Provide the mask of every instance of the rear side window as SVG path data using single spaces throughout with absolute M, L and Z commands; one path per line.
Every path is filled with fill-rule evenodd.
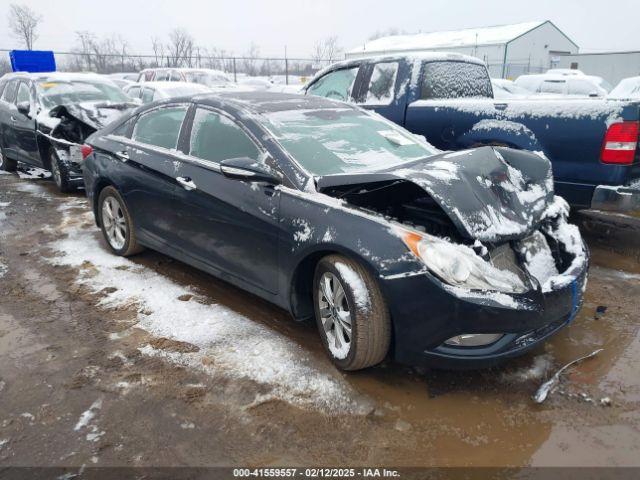
M 537 91 L 541 93 L 563 94 L 566 82 L 563 80 L 546 80 L 542 82 Z
M 2 96 L 2 100 L 9 103 L 13 103 L 16 97 L 16 93 L 19 80 L 12 80 L 6 86 Z
M 190 143 L 190 155 L 201 159 L 219 162 L 226 159 L 247 157 L 258 160 L 260 154 L 259 149 L 249 137 L 235 122 L 223 115 L 204 109 L 197 109 L 193 122 Z
M 169 81 L 180 81 L 182 80 L 180 72 L 175 70 L 171 72 Z
M 146 104 L 152 102 L 154 98 L 154 90 L 148 87 L 144 87 L 142 91 L 142 100 L 143 104 Z
M 135 86 L 130 88 L 126 91 L 127 95 L 128 95 L 133 98 L 139 98 L 140 94 L 141 88 L 137 86 Z
M 369 83 L 366 96 L 364 103 L 366 105 L 388 105 L 393 101 L 396 81 L 399 66 L 398 62 L 375 63 Z
M 150 145 L 171 149 L 176 149 L 181 127 L 183 121 L 187 111 L 187 106 L 171 107 L 157 109 L 142 115 L 138 120 L 134 128 L 132 138 L 136 141 Z
M 492 98 L 492 92 L 491 81 L 485 66 L 480 64 L 452 61 L 437 61 L 424 63 L 421 98 L 426 99 L 469 98 L 479 97 L 484 98 Z
M 319 96 L 342 101 L 346 101 L 350 98 L 352 89 L 358 72 L 359 67 L 352 67 L 354 68 L 343 69 L 332 72 L 322 77 L 309 87 L 308 93 Z
M 169 79 L 170 71 L 166 70 L 164 71 L 160 71 L 156 72 L 155 79 L 155 81 L 168 81 Z
M 31 102 L 31 98 L 29 86 L 24 82 L 21 82 L 19 85 L 16 99 L 16 103 L 26 102 L 30 103 Z

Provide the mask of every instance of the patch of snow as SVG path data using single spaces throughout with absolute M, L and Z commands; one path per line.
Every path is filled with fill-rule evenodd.
M 20 169 L 17 171 L 18 175 L 21 179 L 42 179 L 51 177 L 51 173 L 48 171 L 41 168 L 35 167 L 28 167 L 25 169 Z
M 0 278 L 4 277 L 8 271 L 8 268 L 5 264 L 0 261 Z
M 306 220 L 302 219 L 295 219 L 293 222 L 294 226 L 300 228 L 294 234 L 294 240 L 300 243 L 309 241 L 313 233 L 313 229 Z
M 8 444 L 9 443 L 9 439 L 1 439 L 0 442 L 0 450 L 4 448 L 4 446 Z
M 89 408 L 89 409 L 82 413 L 79 419 L 74 428 L 74 431 L 78 431 L 85 427 L 87 427 L 91 421 L 95 416 L 98 410 L 102 409 L 102 399 L 97 399 Z
M 51 247 L 60 253 L 49 261 L 54 264 L 81 268 L 77 281 L 103 296 L 98 305 L 109 308 L 137 305 L 146 314 L 139 314 L 137 327 L 145 329 L 155 335 L 190 343 L 199 347 L 201 351 L 193 353 L 177 353 L 145 347 L 141 350 L 144 354 L 161 356 L 173 362 L 202 370 L 210 374 L 246 379 L 271 387 L 274 396 L 294 404 L 316 408 L 330 412 L 367 413 L 369 407 L 360 403 L 357 393 L 339 376 L 322 372 L 315 367 L 307 352 L 289 339 L 272 330 L 249 319 L 220 304 L 204 305 L 198 302 L 181 302 L 176 299 L 185 293 L 198 294 L 189 288 L 177 284 L 152 270 L 107 252 L 97 238 L 100 233 L 81 228 L 81 223 L 91 219 L 91 214 L 73 215 L 63 211 L 62 231 L 69 236 L 52 243 Z M 84 263 L 89 262 L 94 268 L 89 272 L 81 270 Z M 116 291 L 104 294 L 104 287 L 118 286 Z M 205 357 L 216 358 L 213 366 L 204 361 Z
M 370 299 L 368 290 L 360 275 L 349 266 L 341 262 L 336 262 L 335 267 L 342 277 L 352 290 L 356 304 L 361 308 L 368 311 L 370 308 Z

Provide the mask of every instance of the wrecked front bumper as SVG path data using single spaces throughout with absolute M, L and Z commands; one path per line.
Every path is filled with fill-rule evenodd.
M 471 292 L 466 296 L 438 286 L 439 281 L 426 272 L 414 275 L 382 279 L 382 285 L 388 300 L 394 324 L 394 356 L 397 362 L 412 365 L 451 369 L 472 369 L 490 367 L 510 358 L 519 356 L 539 344 L 572 321 L 581 307 L 587 278 L 588 254 L 582 263 L 565 272 L 566 282 L 545 292 L 541 289 L 523 294 L 502 294 L 492 297 L 481 292 Z M 445 345 L 445 341 L 455 336 L 475 333 L 502 333 L 503 337 L 492 344 L 480 347 L 461 347 Z
M 609 211 L 637 216 L 640 216 L 640 184 L 637 186 L 609 186 L 603 185 L 595 187 L 591 203 L 591 208 L 595 210 Z

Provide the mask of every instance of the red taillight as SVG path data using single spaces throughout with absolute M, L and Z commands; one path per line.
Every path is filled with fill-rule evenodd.
M 83 144 L 80 149 L 81 150 L 82 158 L 83 162 L 92 152 L 93 154 L 93 148 L 89 145 Z
M 601 161 L 604 163 L 629 165 L 633 163 L 638 142 L 639 122 L 621 122 L 612 124 L 607 130 L 601 152 Z

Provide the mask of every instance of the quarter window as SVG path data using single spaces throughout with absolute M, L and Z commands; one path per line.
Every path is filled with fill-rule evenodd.
M 375 64 L 373 69 L 364 103 L 366 105 L 388 105 L 394 100 L 394 90 L 399 66 L 398 62 L 385 62 Z
M 187 111 L 187 107 L 169 107 L 154 110 L 141 116 L 136 123 L 133 134 L 133 140 L 143 143 L 169 149 L 173 149 L 177 147 L 181 126 Z
M 359 67 L 352 67 L 354 68 L 343 69 L 332 72 L 322 77 L 309 87 L 308 93 L 319 96 L 342 101 L 346 101 L 350 99 L 352 90 L 358 71 Z
M 190 143 L 190 155 L 201 159 L 220 162 L 226 159 L 247 157 L 258 160 L 260 153 L 259 149 L 249 137 L 235 122 L 223 115 L 203 109 L 197 109 L 193 122 Z

